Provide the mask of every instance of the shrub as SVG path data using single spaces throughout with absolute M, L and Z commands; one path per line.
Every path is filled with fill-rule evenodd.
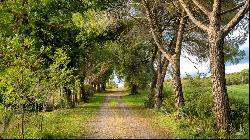
M 231 123 L 232 127 L 231 126 L 232 132 L 237 132 L 248 133 L 249 128 L 248 123 L 249 125 L 249 108 L 248 104 L 245 103 L 243 99 L 238 98 L 234 97 L 231 97 L 230 100 L 230 105 L 231 111 L 230 115 L 231 119 Z
M 93 86 L 89 85 L 84 85 L 84 93 L 83 91 L 82 96 L 84 100 L 82 101 L 88 102 L 89 101 L 89 97 L 93 96 L 95 92 L 95 88 Z

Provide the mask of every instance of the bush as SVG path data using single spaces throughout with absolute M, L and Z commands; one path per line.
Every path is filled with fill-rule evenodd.
M 245 103 L 243 99 L 240 99 L 235 97 L 231 97 L 230 99 L 230 103 L 231 113 L 230 115 L 232 123 L 231 121 L 232 128 L 231 126 L 232 132 L 238 132 L 247 133 L 248 135 L 249 125 L 249 108 L 248 104 Z
M 204 132 L 208 129 L 213 129 L 215 123 L 214 120 L 214 115 L 212 111 L 213 103 L 211 91 L 211 83 L 209 78 L 202 79 L 198 78 L 190 78 L 189 80 L 185 81 L 185 83 L 183 86 L 184 90 L 185 104 L 181 111 L 184 117 L 188 119 L 192 123 L 197 124 Z
M 82 94 L 82 97 L 84 102 L 88 102 L 89 101 L 89 97 L 93 96 L 95 92 L 95 88 L 93 86 L 89 85 L 84 85 L 84 92 L 80 94 Z
M 233 73 L 229 74 L 226 75 L 226 81 L 227 85 L 234 85 L 245 84 L 249 83 L 249 69 L 245 69 L 240 72 Z
M 175 100 L 173 92 L 173 86 L 172 81 L 166 81 L 164 82 L 163 95 L 164 98 L 162 108 L 163 108 L 165 113 L 171 113 L 175 111 L 176 111 L 175 104 Z
M 181 116 L 182 114 L 182 119 L 190 125 L 194 130 L 198 132 L 198 136 L 196 133 L 190 133 L 190 137 L 195 138 L 215 138 L 220 137 L 220 133 L 216 133 L 216 126 L 215 117 L 213 113 L 213 100 L 211 87 L 212 87 L 210 78 L 194 78 L 190 77 L 182 80 L 184 96 L 185 100 L 185 105 L 180 111 Z M 231 117 L 231 138 L 248 138 L 249 136 L 248 129 L 249 131 L 249 125 L 248 127 L 249 122 L 248 117 L 249 119 L 249 108 L 248 103 L 239 97 L 235 96 L 230 96 L 229 101 L 230 99 Z M 165 82 L 164 87 L 164 95 L 165 99 L 163 103 L 163 106 L 166 111 L 171 112 L 175 112 L 174 101 L 174 97 L 172 89 L 172 82 Z M 236 81 L 232 82 L 236 84 Z

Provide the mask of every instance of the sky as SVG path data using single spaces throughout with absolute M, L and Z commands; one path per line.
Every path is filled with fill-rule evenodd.
M 197 69 L 198 69 L 200 73 L 208 73 L 209 71 L 209 61 L 201 64 L 194 64 L 187 59 L 188 58 L 181 57 L 181 63 L 180 61 L 181 67 L 181 77 L 185 77 L 186 75 L 186 73 L 193 76 L 197 75 Z M 230 63 L 226 63 L 225 68 L 226 73 L 240 72 L 241 70 L 249 68 L 249 35 L 248 38 L 245 43 L 241 46 L 240 45 L 240 49 L 245 51 L 246 55 L 244 57 L 238 64 L 234 65 Z M 119 84 L 119 82 L 117 77 L 115 75 L 115 81 L 118 85 L 118 87 L 122 87 L 124 83 L 121 80 Z M 169 76 L 171 75 L 167 74 L 165 79 L 167 79 L 171 77 Z M 189 56 L 189 58 L 193 58 L 191 57 Z M 193 59 L 192 61 L 194 61 Z M 209 77 L 209 74 L 208 75 Z
M 194 64 L 187 59 L 183 57 L 181 57 L 181 76 L 184 77 L 186 76 L 186 72 L 187 73 L 192 76 L 197 75 L 198 69 L 200 73 L 208 73 L 209 71 L 209 61 L 201 64 Z M 249 35 L 248 38 L 245 43 L 241 46 L 240 45 L 240 49 L 245 51 L 246 55 L 244 57 L 238 64 L 234 65 L 230 63 L 226 63 L 225 68 L 226 73 L 240 72 L 241 70 L 249 68 Z M 190 59 L 193 61 L 196 61 L 192 59 Z M 193 58 L 191 57 L 189 56 L 189 58 Z M 195 68 L 196 66 L 197 68 L 197 69 Z

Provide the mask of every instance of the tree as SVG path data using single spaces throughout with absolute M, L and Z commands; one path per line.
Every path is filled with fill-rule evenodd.
M 173 17 L 166 17 L 167 14 L 160 15 L 165 12 L 166 12 L 164 8 L 165 7 L 160 6 L 163 5 L 165 1 L 159 1 L 160 5 L 158 8 L 163 10 L 157 13 L 156 6 L 154 5 L 152 1 L 142 0 L 142 3 L 145 8 L 145 12 L 147 17 L 148 22 L 150 26 L 151 32 L 154 40 L 159 50 L 166 59 L 172 64 L 173 72 L 174 89 L 176 102 L 176 107 L 179 108 L 184 105 L 184 99 L 182 90 L 182 86 L 180 76 L 180 59 L 183 37 L 186 20 L 184 16 L 184 12 L 178 12 L 178 10 L 176 15 L 175 13 L 172 15 L 179 17 L 180 19 L 172 21 L 172 22 L 176 23 L 176 21 L 179 25 L 179 27 L 174 28 L 174 32 L 173 30 L 172 33 L 174 37 L 171 40 L 170 38 L 167 46 L 163 35 L 163 31 L 166 31 L 171 32 L 171 29 L 169 30 L 165 28 L 169 26 L 174 27 L 170 25 L 172 19 L 173 20 Z M 159 22 L 165 18 L 168 20 L 163 20 L 163 22 Z M 162 103 L 158 103 L 158 108 L 161 104 Z M 178 13 L 182 13 L 178 15 Z M 178 32 L 175 31 L 178 30 Z
M 209 19 L 209 23 L 206 25 L 197 19 L 192 13 L 187 5 L 183 0 L 178 0 L 183 8 L 193 23 L 201 29 L 208 34 L 209 45 L 210 63 L 211 70 L 212 76 L 212 89 L 214 101 L 214 105 L 217 127 L 218 130 L 223 130 L 229 133 L 230 123 L 230 115 L 229 117 L 230 112 L 229 101 L 226 87 L 225 72 L 224 49 L 223 47 L 224 43 L 224 39 L 228 34 L 239 22 L 243 18 L 249 7 L 249 0 L 246 0 L 236 15 L 223 27 L 221 27 L 222 23 L 221 19 L 221 15 L 222 1 L 218 0 L 214 0 L 212 11 L 198 1 L 196 0 L 191 0 Z
M 147 86 L 149 79 L 151 75 L 149 67 L 149 50 L 150 44 L 148 44 L 149 42 L 144 41 L 144 36 L 137 36 L 138 27 L 136 26 L 130 26 L 130 30 L 125 34 L 123 34 L 119 40 L 114 44 L 115 62 L 115 69 L 119 76 L 124 78 L 126 83 L 127 83 L 131 90 L 131 94 L 135 94 L 138 92 L 138 88 Z

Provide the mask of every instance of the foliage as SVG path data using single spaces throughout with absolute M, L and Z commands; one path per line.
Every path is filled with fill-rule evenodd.
M 85 133 L 85 131 L 87 128 L 86 124 L 91 117 L 94 116 L 95 112 L 103 102 L 104 98 L 102 94 L 96 94 L 90 98 L 90 103 L 80 104 L 75 108 L 73 109 L 62 109 L 51 112 L 40 113 L 38 114 L 34 113 L 30 113 L 28 114 L 29 118 L 26 118 L 26 124 L 25 122 L 26 129 L 25 133 L 27 139 L 40 139 L 63 138 L 75 138 L 84 137 Z M 6 132 L 1 132 L 0 135 L 4 138 L 19 138 L 18 130 L 17 126 L 15 127 L 13 126 L 17 125 L 19 116 L 15 114 L 15 116 L 10 124 L 11 125 Z M 41 114 L 43 117 L 44 122 L 43 125 L 43 132 L 40 131 Z
M 234 85 L 245 84 L 249 83 L 249 69 L 245 69 L 240 72 L 237 72 L 229 74 L 226 75 L 226 79 L 227 85 Z
M 183 115 L 180 119 L 176 119 L 174 101 L 168 98 L 172 96 L 172 84 L 169 82 L 165 82 L 164 87 L 164 103 L 163 107 L 160 112 L 151 109 L 147 109 L 142 112 L 145 118 L 153 122 L 153 127 L 159 129 L 163 129 L 169 131 L 173 134 L 172 138 L 189 138 L 193 139 L 204 138 L 218 138 L 219 136 L 216 132 L 215 127 L 214 116 L 212 112 L 212 97 L 210 90 L 211 90 L 210 86 L 205 85 L 209 80 L 194 78 L 193 79 L 183 80 L 184 89 L 184 93 L 186 100 L 184 108 L 181 110 Z M 232 88 L 234 92 L 229 92 L 231 112 L 232 123 L 231 138 L 247 138 L 249 134 L 248 133 L 249 126 L 248 125 L 249 121 L 248 119 L 249 111 L 248 102 L 244 102 L 241 97 L 241 96 L 245 94 L 244 92 L 238 92 L 237 88 Z M 143 107 L 146 100 L 148 92 L 144 91 L 140 91 L 138 95 L 128 95 L 124 96 L 124 104 L 135 107 Z M 246 90 L 247 85 L 244 85 Z M 228 88 L 231 88 L 229 85 Z M 204 86 L 201 88 L 200 86 Z
M 145 88 L 149 84 L 150 78 L 152 75 L 149 66 L 150 53 L 149 52 L 151 47 L 152 47 L 150 43 L 146 41 L 144 41 L 145 37 L 146 36 L 135 35 L 138 34 L 137 30 L 139 30 L 137 26 L 136 28 L 132 23 L 128 23 L 128 25 L 131 29 L 127 31 L 127 32 L 121 39 L 116 42 L 115 46 L 115 55 L 117 66 L 116 64 L 115 69 L 121 78 L 122 77 L 125 81 L 125 85 L 127 85 L 130 89 L 134 84 L 138 87 Z
M 194 78 L 190 77 L 183 80 L 183 88 L 185 99 L 185 106 L 181 110 L 182 119 L 189 128 L 187 129 L 191 129 L 190 127 L 198 128 L 201 134 L 191 138 L 199 138 L 197 137 L 204 138 L 206 137 L 211 138 L 215 138 L 220 137 L 216 132 L 215 127 L 216 125 L 214 121 L 214 115 L 212 112 L 213 104 L 211 92 L 210 78 Z M 229 90 L 229 96 L 231 112 L 231 117 L 232 121 L 231 123 L 232 127 L 231 130 L 231 137 L 238 138 L 244 138 L 248 136 L 248 128 L 249 130 L 248 123 L 249 123 L 248 118 L 249 110 L 248 101 L 246 101 L 248 97 L 248 85 L 233 85 L 227 87 Z M 172 85 L 170 81 L 165 82 L 165 91 L 164 95 L 168 98 L 165 98 L 163 111 L 167 113 L 174 114 L 176 110 L 173 105 L 173 99 L 169 99 L 173 94 L 172 90 L 169 90 Z M 237 90 L 240 88 L 244 89 L 246 90 Z M 237 136 L 238 132 L 242 135 Z M 211 137 L 209 133 L 213 133 Z

